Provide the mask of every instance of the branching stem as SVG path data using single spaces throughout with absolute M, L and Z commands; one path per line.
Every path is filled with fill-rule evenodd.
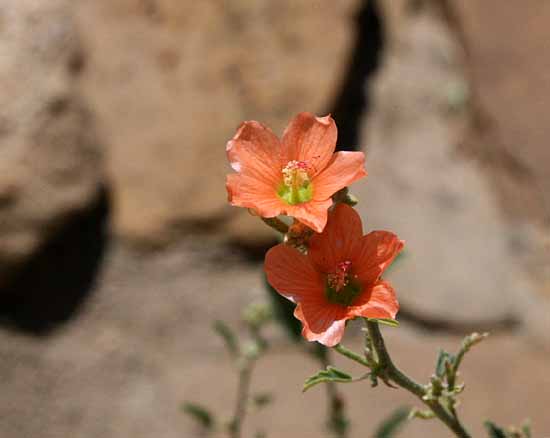
M 375 366 L 372 366 L 365 358 L 346 348 L 340 344 L 334 347 L 334 350 L 354 361 L 366 367 L 371 368 L 372 372 L 384 379 L 390 380 L 399 386 L 417 396 L 423 403 L 427 405 L 437 418 L 438 417 L 458 438 L 471 438 L 471 435 L 463 426 L 454 412 L 450 412 L 439 400 L 427 398 L 427 387 L 416 382 L 405 374 L 395 366 L 386 348 L 378 323 L 374 321 L 365 320 L 369 340 L 368 344 L 373 350 L 376 360 Z

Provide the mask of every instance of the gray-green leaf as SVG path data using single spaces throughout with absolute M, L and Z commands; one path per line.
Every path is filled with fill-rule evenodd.
M 331 382 L 340 382 L 347 383 L 353 380 L 352 376 L 343 371 L 331 366 L 327 366 L 326 370 L 321 370 L 317 373 L 306 380 L 303 387 L 303 392 L 320 383 Z
M 206 429 L 211 429 L 214 424 L 214 418 L 212 414 L 208 409 L 203 406 L 193 403 L 185 402 L 187 403 L 183 403 L 181 407 L 182 411 L 191 417 Z

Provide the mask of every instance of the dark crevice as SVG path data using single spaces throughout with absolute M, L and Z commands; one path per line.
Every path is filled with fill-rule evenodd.
M 337 150 L 360 150 L 360 133 L 363 122 L 370 109 L 371 98 L 367 83 L 379 67 L 384 46 L 384 30 L 377 0 L 365 0 L 355 18 L 356 38 L 349 62 L 349 66 L 346 72 L 339 92 L 331 105 L 329 111 L 335 120 L 338 127 L 338 143 Z
M 0 290 L 0 324 L 12 328 L 34 335 L 47 335 L 54 329 L 75 316 L 93 289 L 105 252 L 108 240 L 107 224 L 110 210 L 107 190 L 103 188 L 94 204 L 88 210 L 78 213 L 55 234 L 22 269 L 18 271 L 7 286 Z

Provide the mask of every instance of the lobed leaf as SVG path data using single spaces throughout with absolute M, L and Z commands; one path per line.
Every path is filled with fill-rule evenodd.
M 354 380 L 353 379 L 352 376 L 343 371 L 331 366 L 327 366 L 326 370 L 321 370 L 314 375 L 308 378 L 304 383 L 303 392 L 318 384 L 328 382 L 337 382 L 348 383 Z

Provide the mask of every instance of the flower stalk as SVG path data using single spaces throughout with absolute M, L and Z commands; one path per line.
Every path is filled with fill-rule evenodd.
M 346 357 L 366 367 L 370 368 L 375 378 L 379 377 L 386 383 L 391 386 L 390 381 L 418 397 L 424 404 L 428 406 L 431 412 L 438 418 L 459 438 L 471 438 L 471 435 L 461 423 L 453 409 L 449 410 L 442 403 L 434 390 L 429 391 L 428 386 L 420 384 L 416 382 L 401 371 L 393 362 L 386 348 L 378 323 L 375 321 L 365 319 L 366 327 L 367 346 L 366 355 L 369 359 L 362 357 L 356 353 L 339 344 L 333 348 L 334 350 Z M 441 381 L 437 380 L 435 387 L 441 389 Z
M 267 218 L 265 217 L 261 217 L 261 220 L 270 227 L 276 231 L 281 232 L 279 233 L 286 234 L 289 230 L 289 226 L 284 222 L 278 218 L 276 217 Z
M 234 414 L 229 426 L 230 438 L 241 438 L 242 427 L 247 413 L 247 406 L 249 399 L 252 372 L 256 359 L 255 357 L 245 357 L 240 367 L 238 381 L 238 389 Z

